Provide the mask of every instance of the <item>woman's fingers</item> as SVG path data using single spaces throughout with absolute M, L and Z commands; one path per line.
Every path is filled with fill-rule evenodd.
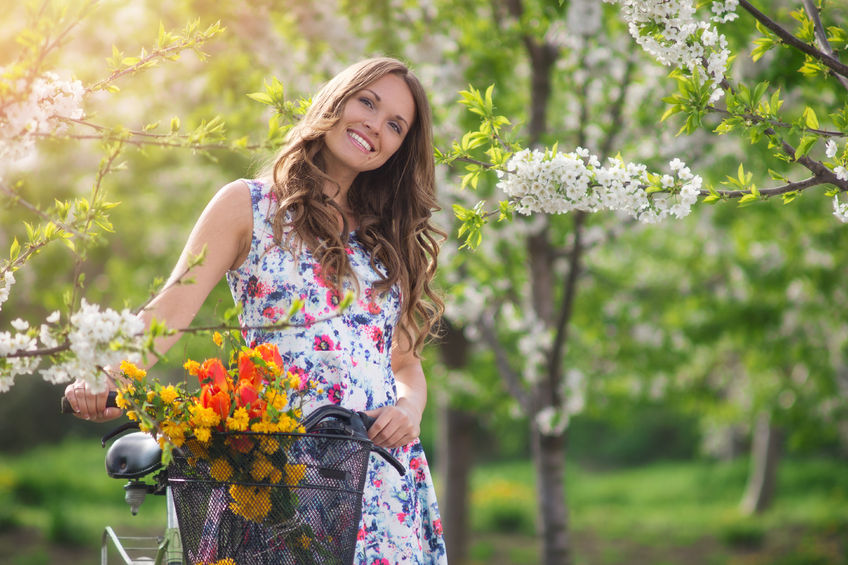
M 114 419 L 121 416 L 122 412 L 119 408 L 111 407 L 107 407 L 106 403 L 108 396 L 108 389 L 101 392 L 92 392 L 86 383 L 82 381 L 76 381 L 65 388 L 65 395 L 74 411 L 74 415 L 81 419 L 97 422 L 103 422 Z
M 407 444 L 415 440 L 420 432 L 418 424 L 404 408 L 397 406 L 387 406 L 365 412 L 376 419 L 369 431 L 369 438 L 377 445 L 388 448 L 396 448 Z

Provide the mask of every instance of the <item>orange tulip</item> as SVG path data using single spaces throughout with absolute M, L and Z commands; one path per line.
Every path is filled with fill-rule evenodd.
M 221 419 L 224 422 L 229 415 L 230 405 L 230 398 L 226 391 L 219 388 L 213 385 L 203 385 L 200 398 L 201 404 L 204 408 L 211 408 Z
M 283 368 L 283 362 L 277 346 L 273 344 L 262 343 L 254 349 L 266 363 L 274 363 L 281 371 Z
M 202 385 L 212 385 L 222 390 L 229 390 L 230 388 L 227 370 L 218 358 L 212 358 L 204 361 L 198 372 L 198 379 Z
M 260 386 L 261 382 L 261 375 L 258 368 L 252 360 L 250 355 L 244 352 L 240 352 L 238 360 L 238 378 L 240 383 L 244 382 L 248 382 L 255 388 Z

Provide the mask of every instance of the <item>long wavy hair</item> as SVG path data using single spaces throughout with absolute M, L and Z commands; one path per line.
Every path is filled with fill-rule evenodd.
M 273 218 L 274 235 L 278 244 L 293 248 L 295 235 L 298 244 L 305 244 L 319 263 L 325 279 L 339 290 L 346 279 L 359 286 L 345 251 L 348 241 L 349 225 L 341 209 L 323 189 L 327 182 L 336 183 L 326 173 L 323 151 L 325 144 L 324 136 L 339 120 L 346 103 L 354 94 L 390 72 L 401 77 L 410 89 L 415 105 L 415 117 L 400 148 L 380 168 L 359 173 L 347 193 L 347 205 L 358 215 L 357 239 L 370 251 L 372 267 L 379 261 L 385 268 L 385 273 L 373 290 L 384 293 L 397 283 L 401 292 L 402 306 L 399 325 L 416 356 L 428 337 L 433 335 L 445 305 L 430 284 L 436 271 L 438 250 L 445 234 L 431 223 L 432 212 L 439 208 L 436 201 L 431 112 L 423 86 L 405 64 L 393 58 L 374 58 L 361 61 L 345 69 L 326 84 L 314 98 L 308 112 L 290 132 L 286 142 L 266 176 L 271 177 L 279 205 Z M 344 228 L 339 232 L 339 217 Z

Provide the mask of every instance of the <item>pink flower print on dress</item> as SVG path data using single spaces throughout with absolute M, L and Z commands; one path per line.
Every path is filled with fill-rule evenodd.
M 337 289 L 332 288 L 327 291 L 326 300 L 328 306 L 333 310 L 337 309 L 341 301 L 341 296 Z
M 404 512 L 400 512 L 396 514 L 396 516 L 400 524 L 402 524 L 406 521 L 408 514 Z
M 443 534 L 441 519 L 437 519 L 433 521 L 433 529 L 436 534 L 441 535 Z
M 384 348 L 383 332 L 382 329 L 376 326 L 367 326 L 363 328 L 363 332 L 371 338 L 379 352 L 383 354 Z
M 342 389 L 340 384 L 334 384 L 328 391 L 328 398 L 331 403 L 337 405 L 341 404 L 342 396 L 343 396 Z
M 285 308 L 275 307 L 269 306 L 264 309 L 262 313 L 263 318 L 265 318 L 273 322 L 275 322 L 282 317 L 286 315 L 287 312 Z
M 340 346 L 332 341 L 332 340 L 328 335 L 324 334 L 325 335 L 315 336 L 314 338 L 313 347 L 315 351 L 322 351 L 341 350 Z
M 378 558 L 380 559 L 376 559 L 370 564 L 373 565 L 391 565 L 389 561 L 385 558 Z

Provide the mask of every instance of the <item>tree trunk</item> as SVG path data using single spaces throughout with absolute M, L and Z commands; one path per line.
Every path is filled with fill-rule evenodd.
M 741 511 L 746 515 L 760 513 L 768 508 L 772 501 L 776 485 L 776 477 L 782 442 L 782 433 L 771 424 L 771 415 L 767 412 L 761 412 L 757 417 L 752 440 L 751 457 L 748 481 L 745 494 L 741 502 Z
M 565 466 L 565 435 L 553 436 L 542 435 L 535 425 L 531 425 L 533 454 L 537 478 L 537 495 L 539 510 L 539 525 L 541 529 L 543 545 L 543 553 L 541 563 L 545 565 L 569 565 L 571 561 L 567 506 L 565 496 L 564 476 Z
M 456 565 L 460 565 L 466 560 L 469 544 L 469 478 L 473 464 L 475 417 L 472 413 L 452 406 L 447 395 L 438 395 L 440 419 L 440 427 L 438 467 L 442 485 L 439 501 L 447 552 L 448 562 Z M 442 326 L 444 335 L 440 347 L 441 357 L 446 366 L 452 369 L 460 369 L 466 366 L 470 345 L 462 331 L 443 319 Z
M 442 435 L 439 442 L 440 452 L 438 466 L 442 484 L 439 501 L 448 559 L 449 563 L 457 565 L 464 563 L 468 555 L 469 539 L 469 514 L 468 507 L 470 474 L 473 464 L 475 418 L 471 413 L 451 407 L 448 402 L 443 402 L 441 407 Z

